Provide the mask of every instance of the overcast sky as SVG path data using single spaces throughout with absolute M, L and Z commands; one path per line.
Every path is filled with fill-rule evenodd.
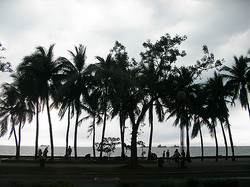
M 101 56 L 105 58 L 109 51 L 113 47 L 116 40 L 123 44 L 126 48 L 130 57 L 140 61 L 139 53 L 144 50 L 141 44 L 149 39 L 154 42 L 168 32 L 173 38 L 176 34 L 187 36 L 187 40 L 179 47 L 187 52 L 187 56 L 177 61 L 177 65 L 192 65 L 203 56 L 202 47 L 205 43 L 214 54 L 216 59 L 224 58 L 226 65 L 231 66 L 233 62 L 233 56 L 246 55 L 250 45 L 250 15 L 249 10 L 250 4 L 249 0 L 167 0 L 94 0 L 90 1 L 82 0 L 0 0 L 0 41 L 6 49 L 0 56 L 7 56 L 6 61 L 10 61 L 14 69 L 21 62 L 23 57 L 32 53 L 38 45 L 48 48 L 50 44 L 55 43 L 54 53 L 55 57 L 64 56 L 69 58 L 67 50 L 74 50 L 74 46 L 81 44 L 87 47 L 87 64 L 96 63 L 95 56 Z M 235 146 L 250 145 L 250 120 L 247 112 L 241 109 L 238 102 L 235 108 L 230 107 L 230 119 Z M 155 118 L 155 127 L 153 141 L 154 146 L 160 144 L 170 146 L 179 144 L 179 129 L 172 126 L 174 120 L 169 120 L 159 124 Z M 58 121 L 57 111 L 53 111 L 52 120 L 55 146 L 65 146 L 66 120 Z M 35 145 L 35 121 L 30 124 L 26 124 L 22 130 L 22 145 Z M 46 113 L 40 116 L 40 130 L 39 145 L 44 144 L 49 145 L 49 133 Z M 86 120 L 79 129 L 78 146 L 91 146 L 91 137 L 87 138 L 87 128 L 91 122 Z M 106 136 L 112 136 L 119 137 L 118 120 L 107 126 Z M 141 131 L 138 140 L 142 140 L 148 145 L 149 130 L 147 120 L 146 125 Z M 204 144 L 215 146 L 214 141 L 204 126 Z M 0 139 L 0 145 L 14 145 L 14 138 L 8 139 L 8 135 Z M 0 73 L 0 83 L 11 80 L 8 73 Z M 191 140 L 191 146 L 200 146 L 199 137 Z M 218 126 L 218 137 L 219 145 L 223 145 L 222 133 Z M 128 119 L 127 126 L 126 142 L 129 144 L 130 124 Z M 97 141 L 100 141 L 102 126 L 97 128 Z M 70 135 L 70 144 L 73 145 L 73 127 L 72 125 Z M 204 75 L 204 82 L 207 75 L 212 75 L 212 71 Z M 83 113 L 82 117 L 87 116 Z

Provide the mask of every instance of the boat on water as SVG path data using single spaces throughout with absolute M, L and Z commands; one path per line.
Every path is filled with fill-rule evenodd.
M 163 146 L 160 144 L 156 147 L 161 148 L 166 148 L 166 146 Z
M 174 146 L 170 146 L 176 148 L 180 146 L 175 145 Z

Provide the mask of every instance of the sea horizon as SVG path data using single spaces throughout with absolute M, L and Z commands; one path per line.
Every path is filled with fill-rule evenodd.
M 161 147 L 153 146 L 151 152 L 157 154 L 158 158 L 162 156 L 163 152 L 169 150 L 171 156 L 177 148 L 180 152 L 180 147 L 171 146 Z M 9 156 L 15 156 L 16 152 L 15 146 L 11 145 L 12 146 L 6 145 L 0 145 L 0 156 L 8 155 Z M 235 157 L 236 156 L 249 156 L 250 154 L 250 146 L 234 146 Z M 23 156 L 34 156 L 35 148 L 34 146 L 21 146 L 20 155 Z M 92 147 L 87 146 L 85 147 L 79 147 L 77 148 L 78 154 L 79 157 L 83 157 L 88 154 L 92 155 L 93 157 L 93 152 Z M 216 148 L 215 146 L 204 146 L 204 156 L 215 156 Z M 199 146 L 190 146 L 190 156 L 193 157 L 201 156 L 201 147 Z M 54 156 L 64 156 L 65 154 L 65 146 L 55 146 L 54 149 Z M 142 156 L 142 153 L 145 152 L 144 157 L 147 157 L 148 149 L 148 147 L 137 147 L 137 152 L 139 157 Z M 219 146 L 218 149 L 218 154 L 221 156 L 226 156 L 225 146 Z M 120 156 L 121 154 L 121 148 L 119 145 L 111 155 L 111 157 L 116 156 Z M 48 156 L 50 156 L 50 146 L 48 145 L 42 145 L 44 146 L 39 146 L 40 149 L 44 150 L 46 146 L 49 146 L 49 151 Z M 228 156 L 232 156 L 231 148 L 232 147 L 228 146 Z M 130 150 L 127 150 L 126 155 L 130 157 Z M 74 156 L 74 148 L 72 148 L 72 156 Z M 96 156 L 99 156 L 99 152 L 97 150 L 96 152 Z M 186 147 L 184 147 L 185 152 L 186 151 Z M 105 154 L 104 152 L 104 156 L 108 156 Z

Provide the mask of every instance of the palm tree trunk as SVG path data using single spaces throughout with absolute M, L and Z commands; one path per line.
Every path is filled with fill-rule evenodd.
M 36 130 L 35 145 L 35 159 L 39 158 L 38 157 L 38 143 L 39 129 L 39 103 L 37 98 L 36 107 Z
M 249 116 L 250 118 L 250 108 L 248 100 L 248 98 L 246 99 L 247 105 Z
M 100 159 L 101 160 L 102 159 L 103 147 L 103 143 L 105 135 L 106 123 L 107 114 L 106 113 L 106 107 L 105 105 L 104 117 L 103 128 L 102 133 L 101 144 Z
M 21 139 L 21 130 L 22 122 L 21 121 L 23 120 L 20 120 L 19 124 L 18 135 L 18 155 L 17 155 L 19 159 L 20 155 L 20 151 Z
M 215 137 L 216 149 L 216 163 L 218 160 L 218 144 L 216 132 L 215 126 L 215 122 L 213 120 L 212 124 L 213 122 L 212 126 L 213 124 L 214 137 Z
M 222 131 L 223 132 L 223 136 L 225 145 L 226 154 L 226 158 L 224 159 L 228 160 L 228 149 L 226 137 L 224 129 L 222 122 L 220 122 Z
M 76 116 L 75 127 L 74 142 L 74 149 L 75 155 L 75 159 L 77 159 L 77 138 L 78 124 L 79 112 L 79 108 L 77 108 L 77 112 Z
M 149 118 L 150 132 L 149 144 L 148 155 L 148 160 L 150 160 L 151 156 L 150 158 L 152 145 L 153 130 L 153 103 L 149 108 Z
M 231 131 L 230 125 L 228 120 L 228 118 L 226 122 L 227 124 L 228 130 L 231 147 L 232 155 L 232 161 L 235 161 L 234 149 L 233 140 L 232 136 Z
M 93 154 L 94 160 L 96 158 L 95 147 L 95 115 L 93 118 Z
M 131 168 L 135 168 L 136 167 L 138 163 L 137 156 L 137 134 L 138 128 L 136 124 L 134 124 L 132 128 L 132 132 L 131 145 Z
M 201 143 L 201 160 L 202 162 L 204 157 L 204 153 L 203 140 L 201 128 L 199 128 L 199 131 Z
M 54 151 L 53 136 L 52 125 L 50 113 L 49 104 L 49 98 L 47 95 L 46 101 L 47 111 L 48 117 L 49 127 L 50 137 L 51 151 L 51 160 L 54 160 Z
M 121 143 L 121 158 L 124 159 L 125 159 L 124 143 L 125 126 L 125 118 L 122 112 L 120 112 L 120 129 Z
M 190 146 L 189 135 L 189 131 L 188 122 L 186 122 L 186 138 L 187 146 L 186 157 L 186 161 L 191 162 L 190 153 Z
M 19 153 L 18 146 L 18 141 L 15 128 L 14 120 L 12 116 L 11 117 L 12 125 L 14 136 L 16 148 L 16 159 L 18 159 L 18 151 Z
M 65 155 L 67 155 L 68 146 L 69 136 L 70 122 L 70 115 L 71 117 L 70 112 L 70 106 L 69 104 L 68 111 L 68 122 L 66 136 L 66 146 Z

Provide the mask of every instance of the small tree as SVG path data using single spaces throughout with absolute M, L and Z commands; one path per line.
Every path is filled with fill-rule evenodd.
M 97 149 L 98 152 L 102 151 L 106 153 L 106 156 L 110 157 L 113 152 L 115 151 L 116 147 L 116 145 L 120 144 L 120 138 L 110 137 L 106 138 L 104 138 L 103 141 L 103 145 L 102 143 L 98 143 L 97 141 L 96 145 Z
M 10 72 L 14 71 L 11 69 L 11 65 L 10 62 L 2 62 L 2 58 L 3 59 L 7 58 L 3 56 L 0 56 L 0 71 L 5 72 Z M 1 42 L 0 45 L 0 51 L 2 51 L 6 50 L 6 48 L 2 46 Z

